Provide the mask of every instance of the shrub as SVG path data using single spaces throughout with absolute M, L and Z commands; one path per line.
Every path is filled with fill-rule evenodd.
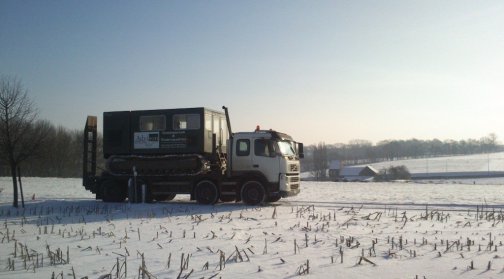
M 407 180 L 411 179 L 411 175 L 409 171 L 406 166 L 402 165 L 400 166 L 392 166 L 387 169 L 382 169 L 379 174 L 375 177 L 375 181 L 382 181 L 401 180 Z

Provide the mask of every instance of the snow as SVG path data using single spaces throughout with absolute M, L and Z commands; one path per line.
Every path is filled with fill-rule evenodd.
M 312 278 L 423 278 L 499 278 L 504 270 L 504 214 L 503 179 L 483 180 L 430 182 L 360 183 L 328 182 L 303 182 L 300 195 L 265 206 L 252 207 L 237 203 L 222 203 L 211 206 L 202 206 L 190 201 L 187 195 L 177 196 L 174 201 L 152 204 L 105 203 L 98 201 L 82 187 L 80 179 L 36 178 L 23 178 L 24 193 L 27 198 L 26 210 L 11 208 L 12 191 L 9 178 L 0 178 L 0 187 L 5 189 L 0 195 L 0 278 L 51 278 L 53 273 L 68 278 L 81 278 L 85 276 L 96 278 L 110 273 L 116 278 L 116 262 L 121 268 L 121 278 L 138 278 L 144 254 L 145 269 L 157 278 L 199 278 L 289 278 L 301 276 Z M 47 254 L 61 248 L 62 258 L 51 264 Z M 189 261 L 185 269 L 181 270 L 181 260 L 189 255 Z M 26 246 L 32 256 L 29 260 L 20 250 Z M 14 270 L 9 270 L 9 262 L 14 260 Z M 127 276 L 124 276 L 124 261 L 127 265 Z M 468 239 L 475 244 L 467 248 Z M 344 254 L 341 264 L 340 247 Z M 65 262 L 68 248 L 69 263 Z M 308 266 L 310 271 L 300 275 Z M 225 263 L 221 268 L 221 254 Z M 39 254 L 39 265 L 35 263 Z M 14 257 L 16 242 L 18 248 Z M 469 269 L 472 261 L 474 269 Z
M 445 172 L 479 172 L 504 171 L 504 152 L 497 152 L 497 153 L 466 155 L 429 158 L 389 161 L 369 164 L 379 170 L 393 166 L 398 166 L 405 165 L 411 173 L 429 173 L 434 172 L 438 173 Z

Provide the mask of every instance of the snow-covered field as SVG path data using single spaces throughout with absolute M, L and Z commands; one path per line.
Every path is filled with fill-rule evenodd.
M 223 203 L 212 206 L 202 206 L 188 200 L 189 196 L 181 196 L 170 202 L 145 205 L 139 204 L 107 204 L 94 200 L 93 196 L 82 187 L 79 179 L 24 178 L 23 183 L 27 206 L 17 211 L 11 207 L 12 191 L 9 178 L 0 178 L 0 188 L 4 189 L 0 196 L 0 278 L 50 278 L 54 272 L 54 278 L 97 278 L 111 273 L 111 278 L 140 278 L 145 269 L 145 278 L 202 278 L 289 278 L 301 276 L 313 278 L 418 278 L 501 278 L 504 274 L 504 213 L 504 180 L 483 181 L 431 183 L 371 183 L 303 182 L 301 194 L 264 207 L 251 207 L 238 203 Z
M 451 172 L 476 172 L 499 171 L 504 171 L 504 152 L 500 152 L 496 153 L 455 156 L 428 158 L 390 161 L 370 164 L 378 170 L 392 166 L 398 166 L 405 165 L 411 173 L 429 173 L 436 172 L 434 173 Z

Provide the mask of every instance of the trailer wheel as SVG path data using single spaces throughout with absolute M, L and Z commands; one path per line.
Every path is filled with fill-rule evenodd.
M 126 198 L 126 194 L 123 188 L 121 187 L 120 182 L 114 179 L 106 179 L 101 183 L 102 193 L 102 200 L 105 202 L 124 202 L 125 198 Z
M 214 204 L 218 201 L 219 195 L 218 190 L 216 184 L 209 180 L 202 180 L 196 185 L 195 190 L 195 197 L 196 201 L 200 204 Z
M 258 181 L 248 181 L 242 186 L 241 195 L 242 199 L 246 205 L 256 205 L 260 204 L 264 202 L 266 198 L 266 195 L 265 190 L 262 184 Z

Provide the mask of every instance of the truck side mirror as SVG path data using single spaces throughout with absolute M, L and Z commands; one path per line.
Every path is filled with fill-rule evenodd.
M 298 143 L 298 152 L 299 158 L 304 158 L 303 143 Z

